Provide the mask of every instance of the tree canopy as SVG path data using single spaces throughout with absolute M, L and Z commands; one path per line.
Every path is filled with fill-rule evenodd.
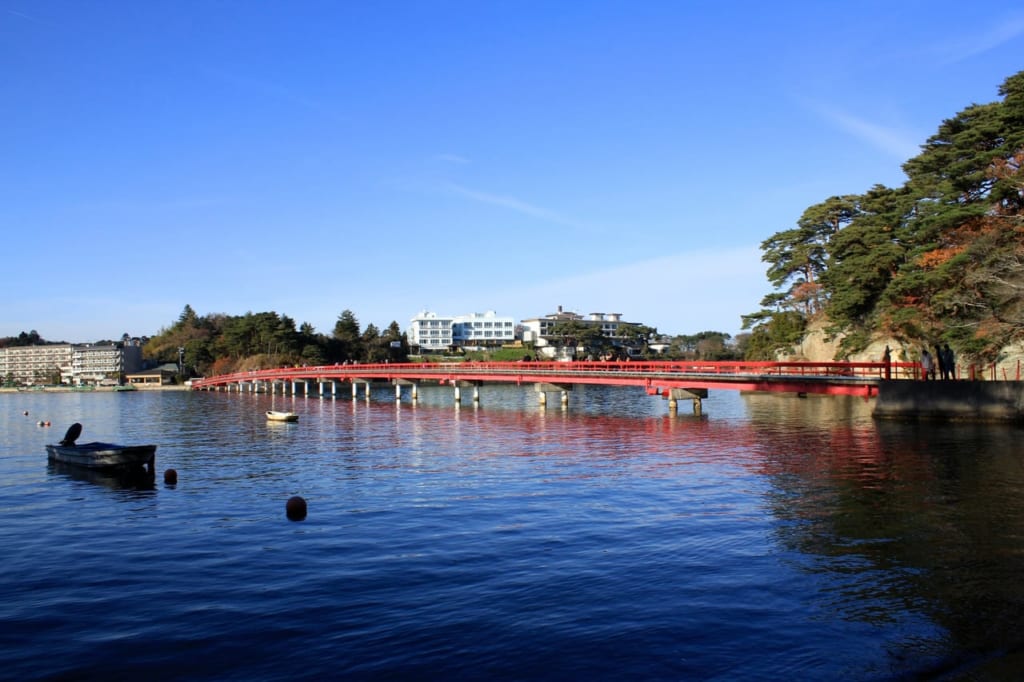
M 199 315 L 187 304 L 176 322 L 148 341 L 144 347 L 144 357 L 163 362 L 177 362 L 179 348 L 183 348 L 186 373 L 192 375 L 219 374 L 250 369 L 294 365 L 316 365 L 350 361 L 369 362 L 404 359 L 409 348 L 396 322 L 392 322 L 383 337 L 372 324 L 362 332 L 353 313 L 347 309 L 341 314 L 332 337 L 317 333 L 311 324 L 303 323 L 297 328 L 294 319 L 274 312 L 246 313 L 240 316 L 221 314 Z M 392 339 L 401 342 L 396 349 L 390 345 Z
M 972 105 L 940 124 L 937 131 L 903 167 L 908 179 L 901 188 L 876 185 L 863 194 L 829 198 L 807 209 L 794 227 L 776 233 L 762 243 L 762 260 L 768 264 L 767 277 L 775 290 L 764 298 L 761 311 L 744 316 L 744 328 L 753 329 L 748 353 L 767 357 L 793 343 L 810 320 L 825 319 L 833 332 L 845 332 L 844 351 L 858 350 L 872 334 L 884 334 L 908 343 L 947 341 L 962 353 L 992 360 L 1002 347 L 1024 339 L 1024 229 L 1021 210 L 1024 203 L 1024 71 L 1009 77 L 999 89 L 1002 101 Z

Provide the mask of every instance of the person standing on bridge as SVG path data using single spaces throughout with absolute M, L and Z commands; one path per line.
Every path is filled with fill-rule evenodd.
M 943 373 L 942 378 L 945 379 L 955 379 L 955 355 L 947 342 L 939 353 L 941 353 Z
M 931 378 L 934 371 L 934 366 L 932 357 L 926 348 L 922 348 L 920 364 L 921 364 L 922 374 L 922 380 L 928 380 Z
M 935 353 L 933 357 L 936 365 L 936 369 L 933 375 L 933 379 L 945 379 L 947 371 L 945 365 L 945 357 L 943 354 L 942 348 L 937 344 L 935 348 Z

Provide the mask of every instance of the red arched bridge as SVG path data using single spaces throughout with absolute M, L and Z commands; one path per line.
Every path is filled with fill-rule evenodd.
M 288 367 L 242 372 L 192 380 L 193 390 L 217 390 L 276 393 L 279 385 L 282 393 L 313 395 L 312 384 L 320 396 L 336 394 L 339 385 L 350 384 L 353 398 L 362 384 L 368 398 L 370 384 L 386 382 L 395 386 L 396 399 L 401 399 L 403 386 L 410 387 L 412 400 L 416 400 L 418 384 L 452 385 L 456 401 L 461 400 L 461 388 L 472 387 L 474 400 L 478 399 L 478 387 L 485 383 L 532 384 L 544 403 L 546 392 L 561 392 L 563 404 L 573 384 L 593 384 L 643 387 L 649 395 L 662 395 L 674 409 L 676 399 L 693 399 L 695 411 L 700 411 L 700 399 L 706 397 L 709 389 L 850 395 L 869 397 L 877 395 L 879 382 L 888 378 L 915 378 L 919 367 L 914 363 L 847 362 L 641 361 L 608 362 L 603 361 L 520 361 L 510 362 L 394 363 Z

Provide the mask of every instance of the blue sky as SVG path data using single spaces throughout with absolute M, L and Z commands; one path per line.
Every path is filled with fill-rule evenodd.
M 331 2 L 0 0 L 0 220 L 4 237 L 0 337 L 36 329 L 45 339 L 79 342 L 157 333 L 175 321 L 187 303 L 201 314 L 275 311 L 329 334 L 341 311 L 351 309 L 362 325 L 402 325 L 422 309 L 453 315 L 490 310 L 522 320 L 556 311 L 614 312 L 673 334 L 715 330 L 735 334 L 769 289 L 759 245 L 768 235 L 793 226 L 805 208 L 834 195 L 905 182 L 900 166 L 947 119 L 971 103 L 996 101 L 1002 80 L 1024 68 L 1024 7 L 1013 2 L 973 11 L 961 2 L 634 2 L 431 1 Z

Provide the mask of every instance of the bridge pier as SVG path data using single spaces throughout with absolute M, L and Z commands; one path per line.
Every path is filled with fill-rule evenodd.
M 416 382 L 404 379 L 394 379 L 393 383 L 395 386 L 395 401 L 401 401 L 401 392 L 402 386 L 410 385 L 411 399 L 415 402 L 417 399 L 417 386 Z
M 461 390 L 463 387 L 468 388 L 473 387 L 472 398 L 474 403 L 479 403 L 479 387 L 482 382 L 476 381 L 470 381 L 458 380 L 451 382 L 454 388 L 454 400 L 456 404 L 461 402 L 462 393 Z
M 568 393 L 574 387 L 570 384 L 534 383 L 534 390 L 538 393 L 539 405 L 546 406 L 547 401 L 546 392 L 559 392 L 561 395 L 561 405 L 564 410 L 568 407 Z
M 706 398 L 709 390 L 693 388 L 685 389 L 672 388 L 663 394 L 668 401 L 668 407 L 671 414 L 676 414 L 677 410 L 677 401 L 680 399 L 691 399 L 693 406 L 693 413 L 698 416 L 702 414 L 702 399 Z

